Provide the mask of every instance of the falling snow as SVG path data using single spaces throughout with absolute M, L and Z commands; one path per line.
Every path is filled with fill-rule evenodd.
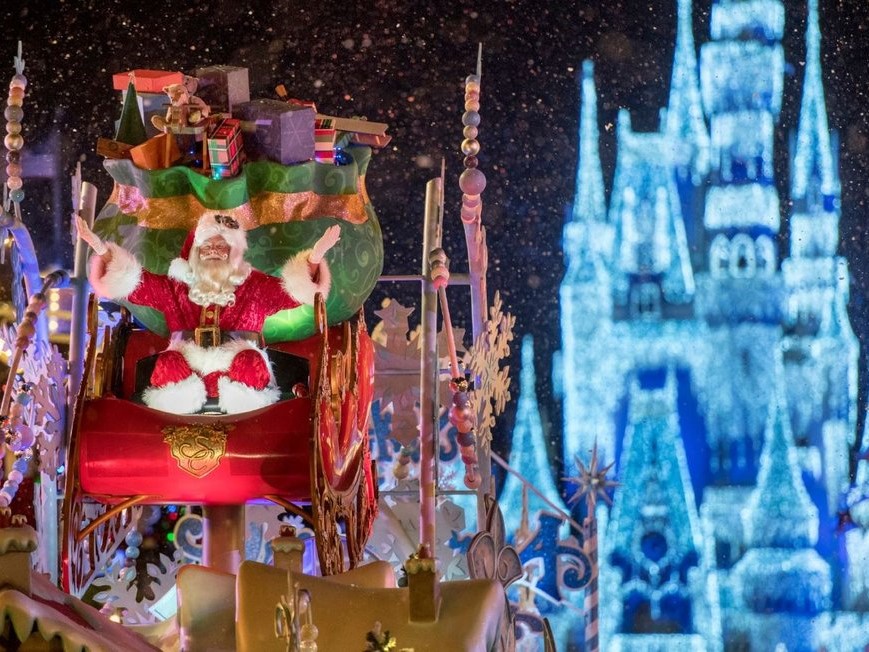
M 577 143 L 578 76 L 583 58 L 593 58 L 600 84 L 601 154 L 608 191 L 614 168 L 616 111 L 621 107 L 631 108 L 635 130 L 651 129 L 658 119 L 656 108 L 666 103 L 675 30 L 675 1 L 614 0 L 607 3 L 545 3 L 523 0 L 496 3 L 376 1 L 365 7 L 352 3 L 245 2 L 153 3 L 114 0 L 4 1 L 0 4 L 0 62 L 11 64 L 17 38 L 23 41 L 29 83 L 23 123 L 27 149 L 59 153 L 60 186 L 54 198 L 49 180 L 26 178 L 25 215 L 42 247 L 41 262 L 71 264 L 66 227 L 52 227 L 52 219 L 68 220 L 69 174 L 81 159 L 85 177 L 98 185 L 102 202 L 109 193 L 109 178 L 94 151 L 97 137 L 111 134 L 119 107 L 109 75 L 135 67 L 190 71 L 207 63 L 249 66 L 252 94 L 272 98 L 275 84 L 284 83 L 292 96 L 314 100 L 322 111 L 338 115 L 360 115 L 389 123 L 394 145 L 373 160 L 366 180 L 384 232 L 386 273 L 417 272 L 421 263 L 419 236 L 425 185 L 445 159 L 448 177 L 445 245 L 456 271 L 462 270 L 462 236 L 458 214 L 463 79 L 473 70 L 478 41 L 484 45 L 480 163 L 488 178 L 483 216 L 491 252 L 489 288 L 501 288 L 505 305 L 517 318 L 517 336 L 532 332 L 536 341 L 539 391 L 547 430 L 557 431 L 561 418 L 551 394 L 548 361 L 559 342 L 556 308 L 563 268 L 559 245 L 564 214 L 572 199 Z M 869 44 L 869 3 L 822 1 L 823 58 L 829 118 L 841 140 L 842 218 L 840 251 L 850 260 L 853 273 L 850 311 L 859 339 L 869 337 L 869 234 L 866 203 L 869 198 L 869 85 L 864 54 Z M 804 57 L 802 48 L 805 14 L 803 2 L 788 2 L 784 45 L 787 63 L 781 125 L 795 127 Z M 710 0 L 696 2 L 694 21 L 697 43 L 707 40 Z M 776 179 L 787 184 L 786 141 L 777 143 Z M 509 434 L 514 406 L 509 406 L 496 434 L 496 442 Z M 510 367 L 519 368 L 516 345 Z

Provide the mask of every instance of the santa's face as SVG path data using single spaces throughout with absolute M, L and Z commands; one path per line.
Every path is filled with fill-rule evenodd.
M 198 253 L 199 259 L 204 261 L 211 260 L 217 260 L 224 261 L 228 260 L 231 250 L 230 246 L 223 237 L 216 235 L 208 239 L 200 245 Z

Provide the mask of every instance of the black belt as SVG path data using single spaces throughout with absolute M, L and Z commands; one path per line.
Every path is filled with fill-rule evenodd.
M 192 330 L 174 331 L 171 336 L 172 340 L 181 339 L 181 340 L 194 341 L 198 346 L 208 347 L 217 346 L 228 342 L 242 340 L 251 342 L 259 346 L 263 346 L 263 341 L 261 333 L 254 331 L 235 330 L 231 331 L 222 330 L 215 326 L 206 326 Z

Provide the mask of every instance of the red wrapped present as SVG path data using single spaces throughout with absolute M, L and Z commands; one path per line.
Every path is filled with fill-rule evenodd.
M 163 93 L 163 87 L 173 84 L 179 84 L 183 83 L 184 76 L 181 72 L 177 72 L 143 69 L 137 69 L 135 70 L 117 73 L 113 75 L 113 89 L 120 91 L 126 91 L 131 75 L 134 77 L 134 87 L 138 93 Z

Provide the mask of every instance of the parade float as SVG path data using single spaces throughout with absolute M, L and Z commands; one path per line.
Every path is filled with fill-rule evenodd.
M 172 344 L 172 315 L 125 301 L 103 302 L 88 289 L 86 245 L 79 239 L 69 283 L 61 270 L 42 277 L 24 215 L 21 133 L 27 82 L 20 47 L 7 101 L 7 173 L 2 226 L 12 235 L 8 253 L 17 323 L 3 332 L 10 370 L 2 404 L 6 458 L 0 495 L 0 608 L 3 644 L 12 649 L 317 650 L 508 650 L 533 630 L 554 650 L 545 618 L 516 615 L 505 589 L 524 574 L 518 554 L 505 541 L 504 523 L 493 495 L 490 442 L 494 420 L 509 399 L 508 355 L 513 321 L 486 286 L 487 253 L 481 198 L 487 180 L 477 165 L 481 67 L 465 81 L 461 222 L 467 247 L 467 273 L 452 274 L 443 244 L 445 172 L 426 186 L 421 273 L 382 277 L 384 253 L 380 226 L 364 183 L 372 154 L 389 142 L 385 124 L 319 113 L 312 103 L 289 98 L 281 85 L 272 97 L 251 98 L 246 69 L 219 65 L 183 73 L 147 70 L 119 72 L 112 81 L 123 102 L 114 136 L 96 144 L 115 185 L 98 215 L 95 187 L 74 176 L 73 213 L 103 241 L 130 251 L 146 274 L 166 275 L 202 214 L 217 214 L 247 234 L 247 262 L 265 274 L 278 274 L 282 263 L 313 245 L 330 226 L 340 225 L 341 239 L 326 255 L 332 287 L 305 305 L 277 312 L 266 320 L 257 338 L 274 371 L 278 400 L 256 409 L 228 414 L 211 400 L 194 414 L 175 414 L 142 403 L 158 354 Z M 382 320 L 370 331 L 366 324 L 366 300 L 377 282 L 419 287 L 420 327 L 408 329 L 409 308 L 388 299 L 375 313 Z M 44 311 L 62 291 L 72 295 L 68 354 L 50 344 Z M 461 329 L 452 326 L 446 287 L 468 288 L 472 342 L 465 350 Z M 578 543 L 570 552 L 578 589 L 594 578 L 591 565 Z M 593 462 L 576 495 L 594 497 L 607 482 Z M 195 329 L 196 344 L 207 348 L 222 342 L 219 324 Z M 446 441 L 454 451 L 450 486 L 437 456 Z M 445 540 L 464 529 L 463 545 L 444 560 Z M 391 466 L 378 465 L 386 446 L 397 452 Z M 596 621 L 589 625 L 591 649 L 596 649 Z M 437 529 L 446 518 L 454 521 L 447 535 Z M 466 515 L 473 526 L 455 525 Z

